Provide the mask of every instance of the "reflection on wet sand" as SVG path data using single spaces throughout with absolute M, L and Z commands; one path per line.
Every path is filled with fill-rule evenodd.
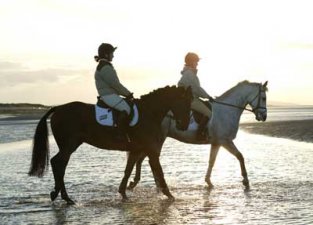
M 41 179 L 27 177 L 30 157 L 30 142 L 24 142 L 0 152 L 0 183 L 1 187 L 0 204 L 0 218 L 2 224 L 136 224 L 156 224 L 160 225 L 195 224 L 247 224 L 251 225 L 270 224 L 309 224 L 313 219 L 313 179 L 313 169 L 312 144 L 308 143 L 248 134 L 240 131 L 236 140 L 238 146 L 245 158 L 250 184 L 250 191 L 245 190 L 241 182 L 240 166 L 236 158 L 223 149 L 220 150 L 212 175 L 213 189 L 208 189 L 204 181 L 204 177 L 208 165 L 209 145 L 188 145 L 169 139 L 165 142 L 161 157 L 161 161 L 169 187 L 176 199 L 173 203 L 156 191 L 154 182 L 148 162 L 144 162 L 141 181 L 133 192 L 128 191 L 129 201 L 123 202 L 118 193 L 118 186 L 123 174 L 126 157 L 124 153 L 103 151 L 84 145 L 75 152 L 68 166 L 66 183 L 69 193 L 78 204 L 69 206 L 59 198 L 52 204 L 48 195 L 53 188 L 53 180 L 51 169 L 46 176 Z M 56 154 L 56 145 L 52 142 L 51 155 Z

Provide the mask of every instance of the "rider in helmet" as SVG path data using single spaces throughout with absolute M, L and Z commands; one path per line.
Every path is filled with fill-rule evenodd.
M 125 87 L 120 83 L 119 79 L 115 70 L 112 64 L 114 53 L 117 48 L 107 43 L 102 43 L 98 49 L 98 56 L 94 57 L 98 64 L 95 73 L 95 82 L 97 90 L 101 100 L 108 105 L 113 108 L 121 112 L 118 117 L 118 126 L 121 130 L 123 132 L 123 136 L 125 136 L 127 125 L 128 116 L 131 111 L 130 107 L 127 103 L 121 96 L 123 96 L 129 99 L 133 99 L 133 94 Z
M 192 91 L 194 98 L 191 104 L 191 109 L 192 109 L 202 114 L 203 116 L 198 128 L 197 135 L 197 139 L 200 140 L 204 140 L 206 137 L 206 133 L 205 133 L 208 120 L 211 116 L 211 110 L 198 98 L 201 98 L 212 99 L 210 95 L 200 86 L 200 82 L 198 77 L 197 74 L 197 69 L 198 63 L 200 59 L 198 55 L 194 53 L 190 52 L 186 54 L 185 59 L 185 64 L 183 69 L 181 72 L 182 76 L 178 83 L 178 86 L 182 86 L 186 88 L 190 86 L 192 89 Z

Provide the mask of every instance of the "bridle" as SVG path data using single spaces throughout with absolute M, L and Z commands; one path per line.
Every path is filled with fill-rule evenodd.
M 227 103 L 214 100 L 215 99 L 211 99 L 210 102 L 215 103 L 232 107 L 237 108 L 251 112 L 255 113 L 258 109 L 262 109 L 266 110 L 266 107 L 260 106 L 261 102 L 261 93 L 266 91 L 263 88 L 262 90 L 262 86 L 260 83 L 258 93 L 251 101 L 247 103 L 245 107 L 243 107 Z M 247 104 L 252 105 L 252 101 L 253 103 L 257 97 L 258 99 L 257 103 L 256 107 L 255 107 L 251 109 L 246 108 Z

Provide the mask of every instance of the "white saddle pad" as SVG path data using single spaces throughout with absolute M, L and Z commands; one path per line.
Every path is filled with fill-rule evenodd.
M 106 126 L 112 126 L 114 125 L 113 116 L 112 110 L 108 108 L 103 108 L 96 105 L 95 104 L 96 119 L 99 124 Z M 138 123 L 139 117 L 138 109 L 136 105 L 134 104 L 133 108 L 134 112 L 134 114 L 132 119 L 129 124 L 129 126 L 134 126 Z

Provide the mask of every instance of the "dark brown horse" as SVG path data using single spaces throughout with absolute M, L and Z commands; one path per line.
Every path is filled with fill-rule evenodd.
M 160 135 L 161 123 L 168 111 L 172 111 L 177 124 L 177 128 L 184 130 L 188 128 L 190 105 L 192 98 L 191 90 L 175 87 L 166 86 L 134 100 L 140 114 L 138 123 L 133 127 L 128 128 L 128 134 L 131 140 L 130 143 L 121 142 L 116 139 L 118 128 L 107 127 L 97 124 L 95 117 L 95 109 L 94 105 L 80 102 L 73 102 L 51 108 L 41 119 L 38 123 L 34 137 L 32 158 L 29 176 L 35 176 L 42 177 L 47 169 L 49 161 L 49 147 L 48 138 L 47 119 L 52 113 L 51 120 L 51 128 L 58 147 L 59 151 L 51 160 L 51 164 L 55 182 L 55 188 L 50 195 L 53 202 L 61 191 L 61 196 L 69 205 L 74 203 L 69 197 L 66 190 L 64 180 L 65 171 L 71 155 L 83 142 L 103 149 L 128 151 L 131 158 L 143 152 L 149 157 L 151 167 L 160 181 L 160 186 L 164 194 L 170 198 L 173 198 L 166 184 L 159 160 Z M 125 200 L 126 198 L 126 187 L 129 177 L 134 165 L 128 163 L 125 170 L 125 176 L 122 181 L 119 190 Z

